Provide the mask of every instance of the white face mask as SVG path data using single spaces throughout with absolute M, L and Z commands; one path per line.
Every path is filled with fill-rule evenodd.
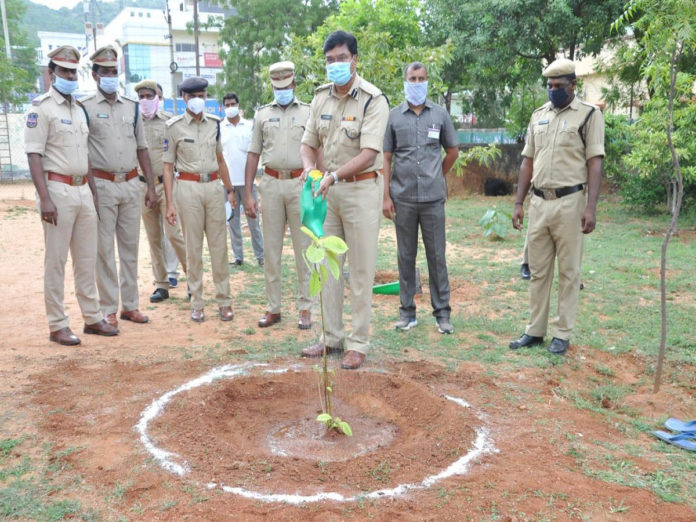
M 226 107 L 225 109 L 225 113 L 228 118 L 232 119 L 239 115 L 239 107 L 237 106 L 235 107 Z
M 187 103 L 187 107 L 193 114 L 197 115 L 203 112 L 205 108 L 205 100 L 201 98 L 197 97 L 192 97 Z

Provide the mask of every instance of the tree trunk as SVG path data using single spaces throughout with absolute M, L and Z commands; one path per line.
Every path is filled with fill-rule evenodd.
M 677 185 L 673 189 L 674 204 L 671 208 L 672 212 L 672 218 L 666 231 L 661 250 L 660 282 L 661 302 L 661 334 L 659 350 L 655 374 L 654 393 L 659 391 L 661 383 L 662 372 L 666 350 L 667 326 L 666 297 L 666 275 L 667 249 L 671 236 L 678 230 L 678 221 L 683 195 L 683 180 L 680 168 L 680 164 L 672 138 L 673 117 L 675 88 L 678 70 L 678 63 L 681 57 L 683 49 L 683 43 L 677 42 L 671 56 L 670 67 L 670 87 L 668 103 L 666 132 L 669 148 L 671 153 L 674 172 L 673 182 Z

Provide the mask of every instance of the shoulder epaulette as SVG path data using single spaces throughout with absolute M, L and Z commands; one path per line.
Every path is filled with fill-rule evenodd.
M 123 95 L 120 97 L 124 100 L 126 100 L 136 104 L 139 103 L 139 100 L 134 99 L 128 96 Z
M 334 83 L 331 82 L 321 85 L 315 89 L 315 93 L 325 90 L 331 87 L 333 84 Z
M 297 100 L 298 104 L 304 106 L 310 106 L 310 104 L 302 101 L 301 100 Z
M 92 99 L 95 98 L 96 94 L 94 93 L 92 94 L 90 94 L 83 97 L 76 101 L 80 102 L 78 103 L 83 103 Z
M 173 117 L 173 114 L 169 112 L 163 110 L 159 110 L 158 113 L 164 119 L 169 119 Z
M 43 101 L 47 99 L 50 95 L 51 94 L 47 92 L 43 94 L 36 97 L 31 101 L 32 105 L 38 105 Z
M 271 106 L 272 104 L 273 103 L 270 103 L 260 106 L 256 109 L 257 111 L 257 112 L 263 109 Z
M 208 112 L 207 117 L 210 118 L 219 123 L 222 119 L 218 116 L 214 114 Z
M 588 107 L 592 110 L 596 110 L 600 108 L 598 106 L 582 100 L 580 100 L 580 103 Z
M 549 101 L 547 102 L 533 111 L 534 113 L 539 111 L 548 109 L 551 104 L 551 102 Z
M 170 126 L 183 119 L 185 115 L 185 112 L 181 114 L 173 117 L 169 119 L 165 122 L 166 126 Z
M 368 82 L 361 78 L 359 88 L 369 94 L 373 96 L 378 96 L 382 94 L 381 90 L 369 82 Z

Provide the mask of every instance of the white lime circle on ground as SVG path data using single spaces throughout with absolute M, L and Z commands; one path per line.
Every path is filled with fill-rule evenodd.
M 477 427 L 476 438 L 470 450 L 439 473 L 425 477 L 421 482 L 402 484 L 392 488 L 387 488 L 364 493 L 357 496 L 347 496 L 334 492 L 320 492 L 313 495 L 277 494 L 267 494 L 239 487 L 233 487 L 223 484 L 211 483 L 205 484 L 208 489 L 220 488 L 224 492 L 232 493 L 246 498 L 268 502 L 283 502 L 293 504 L 300 504 L 329 500 L 348 502 L 369 499 L 394 497 L 402 495 L 411 490 L 425 489 L 446 478 L 467 473 L 472 462 L 484 454 L 497 452 L 486 427 Z M 182 477 L 190 471 L 188 464 L 181 456 L 156 446 L 148 434 L 148 423 L 163 413 L 167 405 L 175 395 L 204 385 L 208 385 L 220 379 L 230 379 L 245 375 L 255 368 L 267 367 L 267 364 L 253 363 L 227 365 L 215 368 L 154 400 L 141 414 L 140 419 L 134 428 L 139 432 L 141 441 L 147 451 L 164 470 Z M 446 399 L 454 402 L 464 408 L 470 408 L 469 404 L 461 398 L 445 395 Z M 275 369 L 267 368 L 262 373 L 286 373 L 290 368 Z

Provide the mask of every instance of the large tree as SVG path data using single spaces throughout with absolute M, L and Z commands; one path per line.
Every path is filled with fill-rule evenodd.
M 25 3 L 21 0 L 5 0 L 11 50 L 11 60 L 6 53 L 6 46 L 3 32 L 0 32 L 0 103 L 18 104 L 25 100 L 24 95 L 33 90 L 35 79 L 37 75 L 36 60 L 36 54 L 28 39 L 26 34 L 23 30 L 21 22 L 26 8 Z
M 316 87 L 327 82 L 323 49 L 323 43 L 330 32 L 340 29 L 353 33 L 358 41 L 358 73 L 382 90 L 388 98 L 392 106 L 403 101 L 403 67 L 415 59 L 428 65 L 430 96 L 436 98 L 442 91 L 442 73 L 452 54 L 452 45 L 448 42 L 435 46 L 429 44 L 422 28 L 421 2 L 417 0 L 343 0 L 338 13 L 330 17 L 313 33 L 305 37 L 293 38 L 287 55 L 298 65 L 298 95 L 303 99 L 310 100 Z
M 326 17 L 337 9 L 338 0 L 220 0 L 218 4 L 236 9 L 238 15 L 225 18 L 219 37 L 226 48 L 221 54 L 225 64 L 224 89 L 233 90 L 239 95 L 241 106 L 247 110 L 253 109 L 261 102 L 263 94 L 263 84 L 262 77 L 268 65 L 280 60 L 287 59 L 286 48 L 290 41 L 291 35 L 303 36 L 311 33 L 323 22 Z
M 544 60 L 551 63 L 559 54 L 571 59 L 600 53 L 610 33 L 610 25 L 622 11 L 624 0 L 428 0 L 427 5 L 426 27 L 435 42 L 450 39 L 455 43 L 454 61 L 444 74 L 449 93 L 465 90 L 474 109 L 481 113 L 508 106 L 513 94 L 539 83 Z

